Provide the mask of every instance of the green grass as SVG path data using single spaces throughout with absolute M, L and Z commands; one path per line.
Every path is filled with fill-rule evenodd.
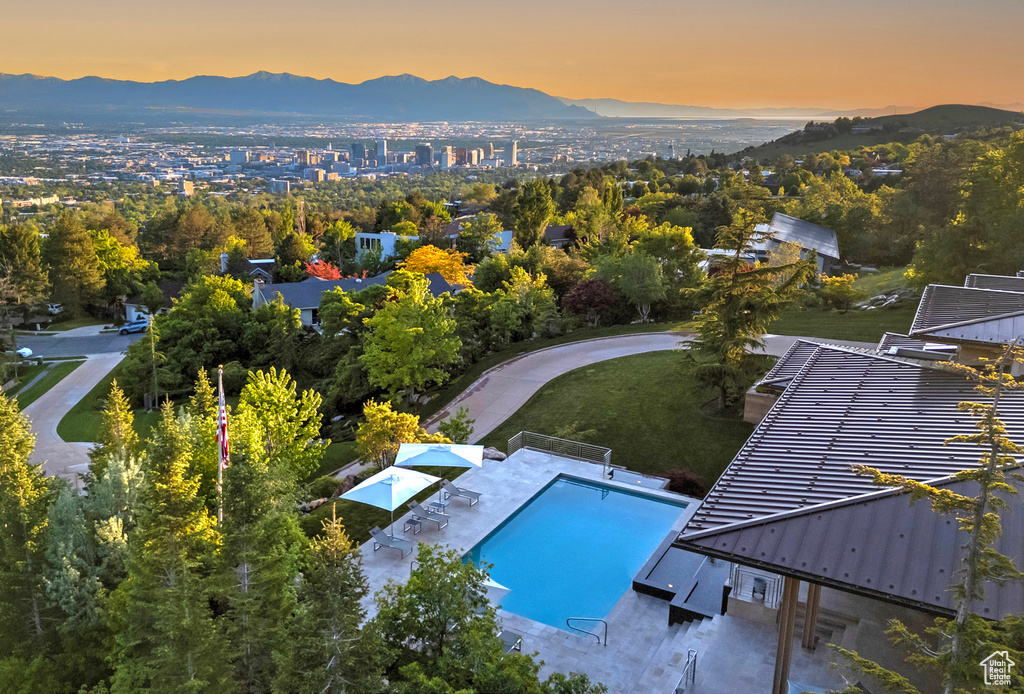
M 612 462 L 638 472 L 655 473 L 678 469 L 688 469 L 698 474 L 708 488 L 714 483 L 753 430 L 753 426 L 740 420 L 714 418 L 704 414 L 700 406 L 714 398 L 714 391 L 696 389 L 689 375 L 684 351 L 674 350 L 641 354 L 604 361 L 566 373 L 550 381 L 522 407 L 480 442 L 506 450 L 507 439 L 522 430 L 554 436 L 562 428 L 574 425 L 577 432 L 594 431 L 585 441 L 612 449 Z
M 782 313 L 779 319 L 769 325 L 768 332 L 774 334 L 804 336 L 828 339 L 859 341 L 876 343 L 886 331 L 906 334 L 910 327 L 916 310 L 916 301 L 911 301 L 901 307 L 893 309 L 878 309 L 870 311 L 851 310 L 844 314 L 834 311 L 824 311 L 814 308 L 804 310 L 796 308 L 788 309 Z
M 77 318 L 57 323 L 52 323 L 47 330 L 56 331 L 65 331 L 77 328 L 95 325 L 106 325 L 108 322 L 88 317 L 83 318 Z
M 506 350 L 490 353 L 474 364 L 464 373 L 440 389 L 432 400 L 415 412 L 422 420 L 441 410 L 453 400 L 489 369 L 517 356 L 549 347 L 591 339 L 628 334 L 680 330 L 685 330 L 694 326 L 690 320 L 683 322 L 674 322 L 622 325 L 594 328 L 582 328 L 565 335 L 553 338 L 532 340 L 516 343 Z
M 317 470 L 309 476 L 314 478 L 329 474 L 355 460 L 358 456 L 355 441 L 343 441 L 330 444 L 322 458 L 321 463 Z
M 19 393 L 18 398 L 19 407 L 23 409 L 27 407 L 53 387 L 83 363 L 79 361 L 73 362 L 65 361 L 53 366 L 38 382 Z
M 906 289 L 910 286 L 905 277 L 907 267 L 896 267 L 892 268 L 882 268 L 876 273 L 861 273 L 854 282 L 854 287 L 859 290 L 867 297 L 876 296 L 882 294 L 887 294 Z
M 37 376 L 46 368 L 45 365 L 32 364 L 31 366 L 18 368 L 18 384 L 13 387 L 9 390 L 3 393 L 9 397 L 14 396 L 30 381 Z
M 64 441 L 73 442 L 95 442 L 98 437 L 102 420 L 102 414 L 99 403 L 107 398 L 112 382 L 119 375 L 121 367 L 120 363 L 90 391 L 84 398 L 74 405 L 58 424 L 57 433 Z

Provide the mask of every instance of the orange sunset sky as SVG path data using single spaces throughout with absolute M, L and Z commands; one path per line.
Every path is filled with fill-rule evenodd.
M 5 3 L 1 22 L 0 71 L 72 78 L 88 75 L 147 81 L 184 78 L 198 74 L 242 75 L 265 69 L 353 83 L 388 74 L 410 73 L 430 79 L 455 75 L 536 88 L 554 95 L 727 107 L 799 106 L 845 108 L 992 102 L 1002 104 L 1024 101 L 1024 3 L 1020 0 L 759 0 L 636 0 L 522 0 L 518 2 L 478 0 L 379 0 L 356 3 L 336 0 L 178 0 L 158 3 L 147 0 L 37 0 Z

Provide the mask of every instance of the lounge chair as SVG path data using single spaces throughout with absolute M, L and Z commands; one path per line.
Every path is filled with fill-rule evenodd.
M 504 645 L 505 653 L 508 654 L 514 651 L 522 652 L 522 638 L 520 635 L 504 630 L 498 635 Z
M 426 520 L 436 523 L 439 530 L 447 525 L 450 518 L 450 516 L 446 514 L 428 510 L 422 507 L 421 503 L 413 501 L 407 505 L 413 512 L 413 518 L 422 521 Z
M 479 501 L 482 494 L 455 486 L 453 483 L 447 480 L 442 480 L 441 486 L 446 498 L 457 497 L 463 497 L 469 499 L 471 506 Z
M 406 539 L 390 536 L 378 527 L 374 527 L 370 532 L 374 545 L 374 552 L 383 547 L 397 549 L 401 552 L 403 559 L 407 552 L 411 552 L 416 548 L 416 543 Z

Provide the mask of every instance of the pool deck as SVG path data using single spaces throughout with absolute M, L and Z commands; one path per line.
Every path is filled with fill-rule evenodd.
M 523 653 L 534 654 L 543 661 L 542 678 L 553 672 L 582 672 L 607 686 L 611 694 L 671 694 L 678 683 L 690 648 L 699 651 L 696 686 L 686 691 L 704 694 L 771 691 L 776 637 L 774 626 L 721 616 L 702 621 L 668 627 L 668 602 L 627 590 L 608 615 L 608 646 L 598 644 L 594 637 L 548 626 L 499 609 L 498 616 L 505 629 L 523 635 Z M 419 534 L 405 533 L 404 537 L 468 551 L 558 475 L 563 474 L 632 489 L 631 485 L 602 480 L 602 466 L 533 450 L 520 450 L 505 461 L 485 461 L 482 469 L 471 469 L 458 478 L 457 485 L 482 493 L 480 502 L 471 507 L 466 499 L 450 499 L 451 522 L 438 532 L 432 524 L 424 524 Z M 401 559 L 397 551 L 384 548 L 374 553 L 372 543 L 363 544 L 363 563 L 372 595 L 390 580 L 404 582 L 410 574 L 412 554 Z M 821 686 L 837 686 L 841 682 L 830 668 L 828 648 L 810 652 L 795 647 L 791 679 Z M 696 501 L 683 511 L 672 527 L 679 531 L 698 506 Z M 644 488 L 644 493 L 680 501 L 681 496 Z M 377 611 L 370 597 L 363 601 L 370 617 Z M 394 522 L 399 533 L 406 514 Z

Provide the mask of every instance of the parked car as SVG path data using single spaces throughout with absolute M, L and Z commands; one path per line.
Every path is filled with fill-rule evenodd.
M 48 312 L 52 315 L 56 315 L 62 312 L 63 309 L 62 304 L 56 303 L 50 303 L 47 307 Z
M 149 324 L 149 319 L 136 319 L 123 325 L 119 330 L 119 335 L 126 335 L 132 333 L 146 332 Z
M 32 356 L 33 352 L 30 348 L 26 347 L 22 347 L 14 351 L 8 351 L 4 353 L 7 355 L 12 356 L 16 355 L 24 359 L 26 359 Z

